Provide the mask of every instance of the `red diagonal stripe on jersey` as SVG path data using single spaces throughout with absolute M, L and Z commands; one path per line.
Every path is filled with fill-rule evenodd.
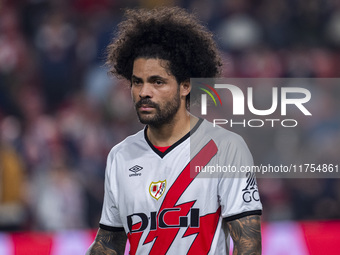
M 203 166 L 207 165 L 212 158 L 217 152 L 217 147 L 214 141 L 210 140 L 198 153 L 184 169 L 173 184 L 168 191 L 160 209 L 160 211 L 165 208 L 170 208 L 174 207 L 180 197 L 194 179 L 199 173 L 198 171 L 192 171 L 190 176 L 190 165 L 193 165 L 193 169 L 195 168 L 194 166 Z
M 197 235 L 188 252 L 187 255 L 191 255 L 206 254 L 210 251 L 212 241 L 215 234 L 219 219 L 221 211 L 221 207 L 219 207 L 217 211 L 214 213 L 208 214 L 204 216 L 200 217 L 200 224 L 199 228 L 193 228 L 189 227 L 183 236 L 184 237 L 186 237 L 190 235 L 197 234 Z
M 170 188 L 165 197 L 162 204 L 157 216 L 158 216 L 161 211 L 166 208 L 179 208 L 180 210 L 175 213 L 170 213 L 165 220 L 166 221 L 176 225 L 175 221 L 178 221 L 179 217 L 183 216 L 187 216 L 191 208 L 196 201 L 193 201 L 175 206 L 178 200 L 194 179 L 200 172 L 192 172 L 190 177 L 190 165 L 195 166 L 204 166 L 209 163 L 212 158 L 217 152 L 217 147 L 214 141 L 210 140 L 189 163 L 184 169 Z M 154 242 L 153 246 L 149 254 L 151 255 L 166 254 L 177 234 L 180 228 L 168 228 L 166 229 L 158 228 L 155 230 L 150 231 L 144 242 L 144 244 L 151 242 L 156 238 Z
M 129 232 L 127 235 L 129 240 L 130 246 L 130 253 L 128 254 L 134 254 L 136 253 L 139 241 L 143 233 L 144 232 L 138 232 L 136 233 L 130 234 Z M 140 229 L 141 225 L 142 225 L 140 221 L 139 223 L 134 224 L 132 227 L 133 230 L 138 229 Z

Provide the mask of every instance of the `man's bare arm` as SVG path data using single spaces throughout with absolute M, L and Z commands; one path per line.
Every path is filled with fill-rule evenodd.
M 96 236 L 95 240 L 88 250 L 86 254 L 87 255 L 122 255 L 124 254 L 125 246 L 127 238 L 126 233 L 123 231 L 114 232 L 101 229 L 99 229 Z
M 227 222 L 225 220 L 224 225 L 229 231 L 234 243 L 233 255 L 257 255 L 261 254 L 261 248 L 262 250 L 261 241 L 261 219 L 259 215 L 253 215 L 249 216 L 243 217 L 239 219 Z

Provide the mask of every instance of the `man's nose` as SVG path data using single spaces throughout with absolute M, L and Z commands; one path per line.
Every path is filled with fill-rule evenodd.
M 142 98 L 151 98 L 153 94 L 152 93 L 152 84 L 148 83 L 144 83 L 141 87 L 139 94 L 139 97 Z

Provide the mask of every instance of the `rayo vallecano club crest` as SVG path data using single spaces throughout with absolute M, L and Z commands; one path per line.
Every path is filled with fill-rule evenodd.
M 166 186 L 166 180 L 162 180 L 164 181 L 152 182 L 151 183 L 149 187 L 149 191 L 151 196 L 157 200 L 164 194 Z

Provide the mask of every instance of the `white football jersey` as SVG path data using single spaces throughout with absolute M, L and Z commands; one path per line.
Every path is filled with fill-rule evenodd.
M 146 128 L 134 135 L 128 137 L 112 149 L 108 156 L 105 181 L 105 191 L 102 215 L 99 228 L 114 231 L 125 229 L 130 243 L 130 254 L 172 254 L 176 255 L 189 254 L 197 255 L 202 254 L 227 254 L 226 237 L 222 227 L 222 219 L 233 220 L 250 215 L 260 215 L 262 208 L 254 175 L 249 173 L 239 173 L 231 175 L 220 172 L 213 174 L 207 172 L 210 168 L 202 168 L 208 165 L 220 169 L 224 166 L 231 166 L 236 169 L 253 164 L 252 157 L 245 143 L 241 137 L 220 127 L 213 127 L 210 122 L 200 119 L 191 132 L 170 147 L 163 153 L 158 150 L 151 144 L 146 135 Z M 202 172 L 198 171 L 198 165 Z

